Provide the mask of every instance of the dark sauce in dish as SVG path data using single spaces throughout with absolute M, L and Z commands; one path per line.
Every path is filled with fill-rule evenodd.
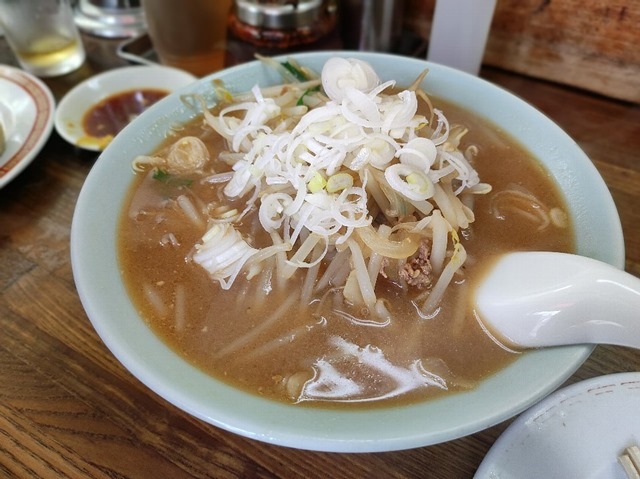
M 138 115 L 162 98 L 169 94 L 169 91 L 161 89 L 136 89 L 117 93 L 106 98 L 91 108 L 83 117 L 82 126 L 86 135 L 90 137 L 101 138 L 109 136 L 114 136 L 119 132 Z

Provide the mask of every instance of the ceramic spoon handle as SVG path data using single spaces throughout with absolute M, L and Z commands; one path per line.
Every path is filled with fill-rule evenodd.
M 523 347 L 538 347 L 586 343 L 612 344 L 640 348 L 640 279 L 608 264 L 581 256 L 569 254 L 540 252 L 509 253 L 499 260 L 476 291 L 476 306 L 482 321 L 491 332 L 515 345 Z

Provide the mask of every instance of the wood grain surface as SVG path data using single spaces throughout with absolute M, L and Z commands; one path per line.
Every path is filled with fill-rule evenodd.
M 121 366 L 96 335 L 82 307 L 74 285 L 69 256 L 69 234 L 74 207 L 80 188 L 97 155 L 72 148 L 54 132 L 37 159 L 18 177 L 0 191 L 0 477 L 35 478 L 339 478 L 470 478 L 509 420 L 473 435 L 443 444 L 397 452 L 369 454 L 337 454 L 302 451 L 255 442 L 211 426 L 179 410 L 146 388 Z M 482 76 L 526 99 L 553 119 L 577 141 L 593 161 L 607 183 L 619 209 L 626 241 L 626 270 L 640 277 L 640 107 L 496 69 L 484 68 Z M 567 383 L 604 374 L 640 370 L 640 351 L 601 345 Z M 123 64 L 114 56 L 114 43 L 88 38 L 89 61 L 79 72 L 47 81 L 58 100 L 77 82 L 101 70 Z M 11 53 L 0 39 L 0 63 L 15 63 Z
M 640 72 L 640 4 L 637 0 L 497 0 L 483 62 L 495 67 L 573 86 L 621 100 L 640 102 L 640 90 L 638 83 Z M 428 39 L 436 0 L 404 0 L 404 25 Z

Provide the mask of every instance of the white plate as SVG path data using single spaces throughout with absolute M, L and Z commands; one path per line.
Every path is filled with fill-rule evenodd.
M 519 479 L 536 478 L 627 479 L 624 471 L 617 461 L 618 456 L 629 446 L 640 444 L 640 372 L 607 375 L 580 382 L 558 391 L 524 413 L 514 421 L 492 447 L 475 475 L 475 479 Z
M 58 106 L 55 118 L 55 127 L 60 136 L 70 143 L 81 148 L 93 151 L 102 151 L 106 145 L 105 142 L 88 140 L 82 124 L 84 115 L 96 104 L 115 94 L 137 89 L 160 89 L 172 92 L 195 81 L 196 77 L 182 70 L 163 66 L 131 66 L 116 69 L 94 76 L 77 85 L 64 96 Z
M 2 188 L 20 173 L 36 156 L 49 138 L 53 125 L 55 102 L 52 94 L 48 87 L 39 79 L 19 69 L 5 65 L 0 65 L 0 121 L 5 129 L 6 147 L 0 158 L 0 188 Z

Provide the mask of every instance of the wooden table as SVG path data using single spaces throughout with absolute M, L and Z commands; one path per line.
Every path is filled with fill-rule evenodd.
M 470 478 L 493 443 L 508 425 L 508 421 L 474 435 L 439 445 L 398 452 L 370 454 L 336 454 L 301 451 L 260 443 L 231 434 L 193 418 L 152 393 L 119 364 L 97 336 L 82 307 L 73 282 L 69 254 L 70 227 L 76 199 L 97 154 L 76 150 L 54 132 L 38 157 L 21 175 L 0 191 L 0 473 L 1 477 L 76 478 L 246 478 L 253 477 L 411 478 Z M 521 96 L 555 120 L 583 147 L 607 182 L 619 209 L 626 240 L 626 270 L 640 276 L 640 107 L 493 69 L 484 69 L 481 75 Z M 640 351 L 602 345 L 567 382 L 571 383 L 603 374 L 640 370 Z M 58 101 L 73 84 L 101 70 L 125 64 L 114 55 L 114 43 L 88 38 L 89 62 L 75 73 L 47 81 Z M 4 42 L 0 39 L 0 63 L 15 63 Z

